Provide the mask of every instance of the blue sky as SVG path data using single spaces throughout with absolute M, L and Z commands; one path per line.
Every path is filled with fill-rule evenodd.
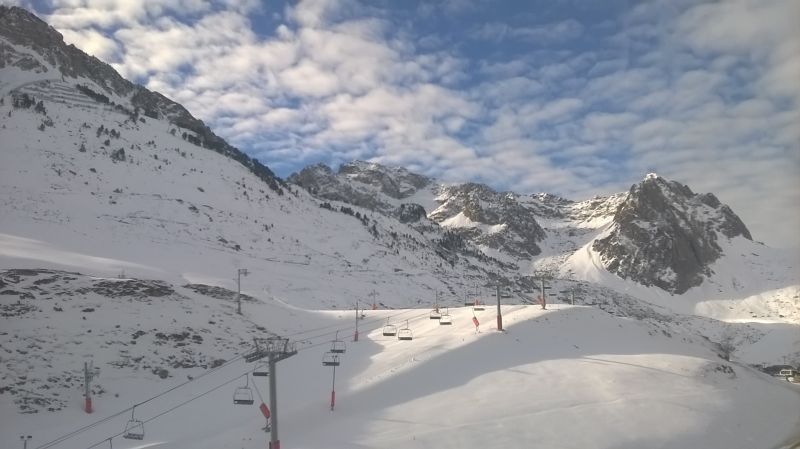
M 175 0 L 50 0 L 20 3 L 33 9 L 79 47 L 109 62 L 124 75 L 183 104 L 225 138 L 285 176 L 309 164 L 323 162 L 335 167 L 354 158 L 401 166 L 448 181 L 476 181 L 524 193 L 546 191 L 577 199 L 623 191 L 652 171 L 687 184 L 697 192 L 714 192 L 743 218 L 757 239 L 774 245 L 800 247 L 800 125 L 800 3 L 795 0 L 655 1 L 485 1 L 463 0 L 400 1 L 312 0 L 295 1 Z

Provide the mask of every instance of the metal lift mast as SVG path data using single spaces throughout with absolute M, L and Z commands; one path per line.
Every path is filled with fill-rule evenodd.
M 276 364 L 280 361 L 295 355 L 297 351 L 294 343 L 290 343 L 288 339 L 280 337 L 271 337 L 266 339 L 263 346 L 257 346 L 253 352 L 244 355 L 245 362 L 253 362 L 264 358 L 268 358 L 269 371 L 270 403 L 271 414 L 270 415 L 270 425 L 271 429 L 269 449 L 280 449 L 280 442 L 278 434 L 278 416 L 277 401 Z

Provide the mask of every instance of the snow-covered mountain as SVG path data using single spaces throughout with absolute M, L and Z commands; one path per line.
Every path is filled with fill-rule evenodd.
M 0 407 L 0 447 L 17 445 L 18 433 L 35 434 L 35 448 L 104 417 L 109 419 L 57 443 L 52 447 L 104 447 L 113 447 L 249 448 L 264 447 L 263 419 L 257 407 L 232 406 L 231 389 L 254 369 L 240 358 L 256 338 L 285 335 L 298 345 L 298 355 L 281 362 L 278 376 L 283 437 L 302 447 L 394 447 L 408 444 L 431 447 L 574 447 L 775 447 L 793 437 L 799 417 L 796 387 L 758 372 L 753 365 L 800 361 L 800 291 L 795 261 L 784 253 L 752 241 L 742 221 L 711 195 L 695 195 L 686 187 L 650 175 L 628 192 L 578 202 L 547 194 L 521 195 L 471 183 L 447 185 L 401 168 L 357 161 L 333 170 L 323 165 L 309 167 L 284 182 L 255 160 L 227 144 L 180 105 L 121 78 L 113 68 L 65 44 L 58 33 L 25 10 L 0 6 Z M 337 412 L 328 410 L 330 371 L 319 362 L 335 337 L 349 342 L 337 380 Z M 174 387 L 174 391 L 135 408 L 136 417 L 148 421 L 145 443 L 122 440 L 118 435 L 131 417 L 129 406 Z M 91 361 L 103 371 L 94 384 L 96 414 L 81 412 L 83 361 Z M 492 302 L 499 285 L 506 333 L 494 332 L 495 310 L 463 307 L 465 301 Z M 382 335 L 385 324 L 412 329 L 415 340 L 406 343 Z M 433 301 L 454 318 L 451 328 L 428 318 Z M 555 295 L 545 311 L 534 303 L 543 280 Z M 243 314 L 236 314 L 237 279 L 241 284 Z M 351 343 L 357 325 L 362 339 Z
M 488 255 L 518 267 L 523 275 L 543 271 L 570 275 L 571 265 L 568 260 L 584 253 L 580 251 L 585 245 L 602 270 L 643 286 L 654 286 L 668 293 L 682 294 L 694 287 L 715 282 L 714 263 L 744 258 L 749 259 L 758 252 L 771 253 L 764 246 L 754 242 L 747 228 L 733 211 L 710 193 L 696 194 L 687 186 L 650 174 L 627 192 L 578 202 L 547 194 L 523 195 L 512 192 L 497 192 L 484 184 L 444 184 L 397 167 L 387 167 L 374 163 L 356 161 L 341 166 L 337 173 L 325 165 L 315 165 L 289 177 L 289 182 L 302 186 L 317 198 L 345 202 L 396 217 L 422 217 L 423 210 L 429 220 L 456 234 Z M 774 261 L 782 279 L 791 282 L 793 262 L 785 270 L 780 256 Z M 730 246 L 737 239 L 747 240 L 742 245 L 751 246 L 751 254 L 742 254 Z M 742 278 L 733 282 L 740 284 L 754 282 L 747 273 L 742 273 Z
M 633 186 L 625 199 L 615 213 L 613 227 L 604 238 L 595 241 L 592 248 L 599 253 L 602 263 L 607 270 L 624 278 L 629 278 L 645 285 L 654 285 L 671 292 L 681 293 L 702 283 L 703 277 L 711 274 L 710 264 L 718 259 L 723 253 L 717 239 L 741 237 L 752 241 L 749 231 L 738 217 L 712 194 L 697 195 L 684 185 L 650 174 L 640 184 Z

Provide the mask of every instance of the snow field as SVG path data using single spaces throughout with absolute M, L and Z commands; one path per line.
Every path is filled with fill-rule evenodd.
M 278 364 L 280 438 L 285 447 L 322 448 L 463 447 L 553 447 L 576 448 L 661 447 L 748 448 L 777 446 L 795 430 L 800 418 L 798 390 L 747 368 L 724 362 L 696 346 L 659 335 L 650 336 L 644 323 L 614 317 L 590 308 L 565 306 L 545 312 L 536 306 L 503 306 L 505 333 L 494 331 L 494 310 L 476 312 L 484 329 L 476 334 L 470 308 L 450 309 L 455 325 L 443 326 L 428 318 L 427 310 L 367 311 L 359 343 L 349 341 L 354 312 L 291 312 L 280 307 L 250 304 L 245 319 L 269 326 L 279 322 L 317 324 L 321 334 L 341 328 L 340 336 L 349 343 L 337 373 L 337 404 L 334 412 L 329 411 L 331 368 L 321 366 L 321 356 L 329 347 L 326 335 L 312 341 L 320 345 L 301 345 L 299 354 Z M 141 444 L 116 438 L 113 447 L 212 448 L 264 448 L 267 435 L 259 429 L 265 424 L 256 406 L 234 406 L 231 402 L 232 389 L 245 381 L 235 377 L 253 368 L 239 361 L 136 410 L 145 419 L 234 378 L 233 382 L 146 425 L 147 436 Z M 123 391 L 118 398 L 96 399 L 97 412 L 90 417 L 77 410 L 78 396 L 69 410 L 55 414 L 10 417 L 14 423 L 38 436 L 56 435 L 165 389 L 164 384 L 110 373 L 99 380 L 110 389 Z M 126 415 L 96 428 L 93 433 L 57 447 L 81 447 L 122 431 Z M 385 316 L 402 325 L 407 317 L 415 339 L 403 342 L 381 334 Z M 258 388 L 266 401 L 266 378 L 258 378 Z M 51 428 L 40 423 L 61 423 Z

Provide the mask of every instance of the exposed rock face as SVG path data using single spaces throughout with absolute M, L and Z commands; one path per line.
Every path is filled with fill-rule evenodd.
M 729 238 L 741 236 L 751 240 L 751 235 L 741 220 L 712 194 L 695 195 L 687 186 L 650 174 L 642 182 L 631 187 L 627 197 L 617 208 L 612 229 L 606 237 L 595 241 L 593 249 L 598 252 L 606 269 L 626 279 L 631 279 L 644 285 L 656 286 L 667 291 L 680 294 L 702 282 L 703 276 L 711 275 L 710 264 L 719 258 L 722 250 L 717 242 L 720 235 Z
M 517 195 L 510 192 L 499 193 L 482 184 L 470 183 L 456 186 L 444 187 L 438 196 L 444 202 L 429 215 L 431 219 L 463 235 L 479 245 L 485 245 L 490 248 L 503 250 L 516 257 L 530 257 L 540 254 L 541 250 L 537 243 L 545 237 L 545 231 L 538 225 L 534 210 L 521 204 Z
M 351 204 L 368 209 L 388 213 L 395 207 L 391 204 L 385 201 L 372 190 L 360 188 L 358 184 L 352 183 L 336 174 L 326 165 L 320 163 L 303 169 L 298 173 L 294 173 L 288 177 L 288 182 L 301 186 L 318 198 L 333 201 L 338 201 Z
M 30 48 L 43 58 L 46 63 L 57 69 L 63 78 L 82 78 L 90 80 L 110 94 L 128 99 L 133 110 L 128 112 L 137 115 L 141 111 L 145 115 L 156 118 L 166 118 L 175 125 L 193 132 L 197 135 L 199 145 L 213 150 L 239 162 L 263 180 L 273 190 L 281 194 L 285 183 L 274 175 L 272 171 L 257 160 L 248 156 L 215 134 L 200 120 L 195 118 L 181 105 L 170 100 L 159 93 L 150 91 L 125 79 L 109 65 L 63 41 L 63 36 L 36 16 L 21 8 L 0 6 L 0 36 L 9 43 Z M 48 72 L 48 68 L 29 55 L 20 54 L 0 39 L 0 66 L 13 65 L 25 70 Z
M 421 205 L 412 203 L 403 203 L 392 213 L 401 223 L 414 223 L 418 222 L 427 216 L 425 209 Z
M 540 254 L 541 250 L 537 243 L 544 238 L 545 233 L 536 220 L 536 210 L 546 210 L 556 215 L 561 214 L 559 207 L 570 204 L 570 201 L 550 195 L 534 200 L 524 198 L 512 193 L 497 193 L 486 185 L 470 183 L 452 186 L 436 185 L 432 179 L 413 173 L 402 167 L 387 167 L 379 164 L 360 161 L 355 161 L 341 166 L 337 174 L 325 165 L 310 166 L 289 177 L 289 181 L 305 188 L 320 199 L 340 201 L 377 211 L 397 218 L 404 223 L 426 222 L 426 226 L 437 223 L 449 231 L 474 244 L 503 251 L 515 257 L 526 258 Z M 426 211 L 422 205 L 409 202 L 400 202 L 420 193 L 426 194 L 429 201 L 439 206 L 427 216 L 433 223 L 423 220 Z
M 368 185 L 377 188 L 384 194 L 392 198 L 401 199 L 408 197 L 431 183 L 429 178 L 413 173 L 402 167 L 388 167 L 377 164 L 360 161 L 353 161 L 340 167 L 339 174 L 361 184 Z

